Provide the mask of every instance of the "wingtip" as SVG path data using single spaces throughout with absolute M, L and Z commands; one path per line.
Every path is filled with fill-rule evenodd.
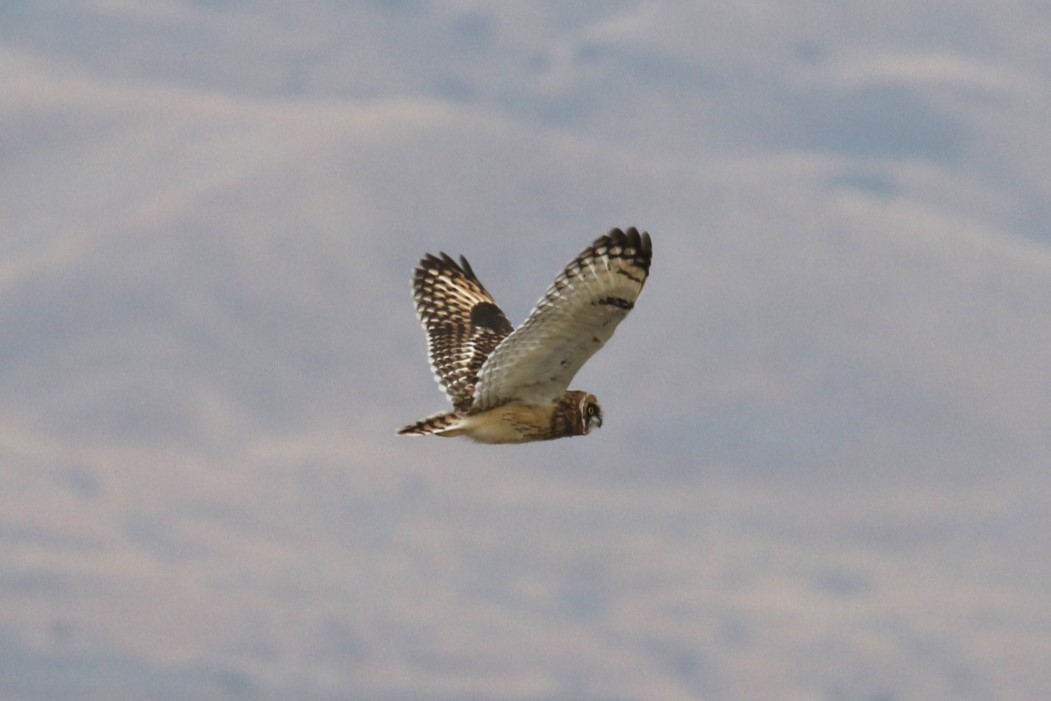
M 639 253 L 638 258 L 648 265 L 652 257 L 652 241 L 649 233 L 644 231 L 640 233 L 636 227 L 632 226 L 625 229 L 613 228 L 605 235 L 596 239 L 593 246 L 606 244 L 635 249 Z
M 462 269 L 468 277 L 476 281 L 479 280 L 478 279 L 472 268 L 470 264 L 464 255 L 460 255 L 460 261 Z
M 417 267 L 417 274 L 432 270 L 446 271 L 456 274 L 462 274 L 469 279 L 477 281 L 477 277 L 465 256 L 459 256 L 459 261 L 443 251 L 441 251 L 436 255 L 428 253 L 421 258 Z

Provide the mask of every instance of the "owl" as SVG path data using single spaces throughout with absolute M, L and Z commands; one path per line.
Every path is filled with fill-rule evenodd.
M 446 254 L 425 256 L 414 271 L 413 292 L 417 314 L 427 334 L 429 355 L 435 378 L 453 404 L 453 410 L 435 414 L 400 429 L 399 435 L 465 436 L 479 443 L 519 443 L 582 435 L 602 426 L 603 414 L 596 397 L 586 391 L 566 389 L 583 364 L 606 343 L 633 307 L 647 280 L 653 250 L 649 234 L 630 227 L 625 231 L 614 229 L 597 239 L 564 268 L 521 326 L 515 329 L 462 255 L 458 263 Z

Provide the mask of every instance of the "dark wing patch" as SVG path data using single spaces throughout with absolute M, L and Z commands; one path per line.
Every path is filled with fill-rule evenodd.
M 479 372 L 486 359 L 501 341 L 513 331 L 512 325 L 476 276 L 466 259 L 461 256 L 459 264 L 444 252 L 440 256 L 426 255 L 414 272 L 413 291 L 418 316 L 427 333 L 429 356 L 436 380 L 445 391 L 456 410 L 465 411 L 471 406 Z
M 507 335 L 514 329 L 500 308 L 491 302 L 480 302 L 471 309 L 470 318 L 471 322 L 474 326 L 486 328 L 498 334 Z
M 614 297 L 610 296 L 599 299 L 594 302 L 594 304 L 603 305 L 607 305 L 617 307 L 629 311 L 634 308 L 634 302 L 630 300 L 620 297 Z

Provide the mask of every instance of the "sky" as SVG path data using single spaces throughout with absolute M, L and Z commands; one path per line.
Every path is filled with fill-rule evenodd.
M 4 3 L 0 24 L 0 697 L 27 701 L 74 699 L 594 699 L 863 701 L 1044 699 L 1051 686 L 1051 367 L 1051 56 L 1051 8 L 1040 2 L 747 3 L 382 1 L 357 3 L 152 0 Z M 520 322 L 564 265 L 601 233 L 633 225 L 653 236 L 652 275 L 632 314 L 572 383 L 600 397 L 605 426 L 587 437 L 511 447 L 395 436 L 398 427 L 447 407 L 432 377 L 410 293 L 411 269 L 424 253 L 464 254 L 515 324 Z

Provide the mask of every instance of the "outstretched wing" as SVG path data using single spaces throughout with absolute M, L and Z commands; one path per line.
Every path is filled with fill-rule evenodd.
M 651 261 L 652 247 L 649 235 L 630 227 L 626 232 L 616 229 L 597 239 L 565 268 L 540 300 L 524 324 L 504 339 L 482 366 L 475 392 L 473 408 L 477 410 L 497 406 L 511 400 L 532 403 L 550 402 L 560 397 L 581 367 L 612 335 L 616 327 L 631 310 L 647 279 Z
M 427 334 L 429 357 L 436 381 L 445 391 L 455 409 L 465 411 L 471 406 L 478 374 L 486 359 L 502 340 L 513 331 L 512 325 L 476 276 L 465 258 L 461 255 L 459 264 L 443 252 L 439 257 L 428 254 L 420 262 L 414 273 L 413 292 L 417 313 Z

